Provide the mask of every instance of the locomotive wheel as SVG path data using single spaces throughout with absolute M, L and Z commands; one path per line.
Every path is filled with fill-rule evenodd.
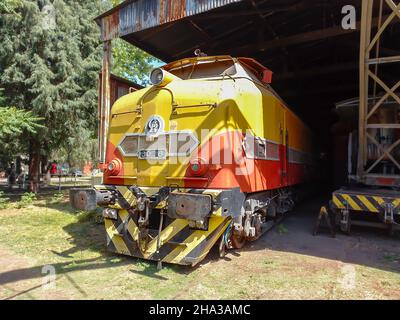
M 219 242 L 218 250 L 219 256 L 220 258 L 224 258 L 226 255 L 226 247 L 224 239 L 224 236 L 222 236 Z
M 238 249 L 242 249 L 246 242 L 246 239 L 244 235 L 237 235 L 233 234 L 231 238 L 231 243 L 233 248 Z

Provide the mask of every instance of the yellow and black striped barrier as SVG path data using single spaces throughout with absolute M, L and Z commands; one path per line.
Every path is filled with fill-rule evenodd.
M 387 207 L 387 206 L 391 206 L 395 211 L 400 209 L 400 193 L 398 197 L 391 197 L 379 195 L 379 193 L 375 194 L 371 194 L 352 192 L 341 191 L 337 191 L 333 193 L 332 202 L 334 208 L 339 209 L 346 209 L 355 211 L 359 211 L 377 213 L 384 213 Z

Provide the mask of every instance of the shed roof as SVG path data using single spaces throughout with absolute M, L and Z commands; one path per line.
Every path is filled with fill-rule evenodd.
M 361 0 L 128 0 L 99 17 L 97 21 L 101 27 L 103 40 L 119 37 L 159 58 L 166 63 L 191 56 L 196 48 L 210 55 L 246 56 L 255 59 L 274 72 L 273 86 L 282 97 L 315 128 L 327 129 L 327 121 L 336 102 L 358 96 L 359 36 L 359 23 L 356 30 L 346 30 L 341 27 L 343 5 L 352 5 L 356 8 L 358 21 L 361 14 Z M 398 55 L 400 51 L 400 42 L 395 40 L 400 34 L 399 23 L 390 27 L 380 50 L 389 55 Z M 378 26 L 378 19 L 374 19 L 373 23 Z M 400 22 L 394 18 L 393 23 Z M 392 72 L 395 79 L 396 70 Z M 374 2 L 379 6 L 379 1 Z

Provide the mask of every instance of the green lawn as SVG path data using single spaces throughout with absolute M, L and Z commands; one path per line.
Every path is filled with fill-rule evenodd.
M 42 197 L 26 207 L 18 209 L 15 203 L 0 211 L 0 298 L 27 299 L 163 299 L 271 299 L 275 298 L 314 299 L 352 298 L 360 299 L 371 298 L 400 298 L 400 276 L 396 270 L 371 268 L 367 266 L 355 265 L 357 273 L 357 288 L 350 290 L 343 289 L 338 282 L 341 276 L 342 262 L 296 253 L 270 249 L 254 250 L 249 247 L 236 254 L 228 254 L 229 260 L 218 260 L 215 255 L 205 260 L 204 264 L 196 268 L 177 266 L 165 266 L 161 271 L 157 271 L 155 263 L 119 256 L 106 252 L 105 247 L 105 234 L 101 224 L 96 223 L 95 214 L 74 212 L 69 205 L 67 197 Z M 56 287 L 44 288 L 42 284 L 43 279 L 42 268 L 47 265 L 53 265 L 57 273 Z M 398 255 L 387 255 L 383 262 L 390 266 L 397 264 Z M 281 234 L 277 228 L 274 235 L 283 241 L 290 231 Z

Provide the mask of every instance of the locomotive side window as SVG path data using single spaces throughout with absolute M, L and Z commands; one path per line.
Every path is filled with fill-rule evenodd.
M 267 159 L 270 160 L 279 160 L 279 145 L 274 143 L 268 143 L 267 146 Z
M 250 135 L 246 135 L 244 143 L 244 147 L 245 151 L 247 157 L 251 159 L 272 160 L 279 161 L 279 146 L 277 143 L 259 137 L 255 137 Z
M 297 150 L 290 148 L 289 151 L 289 156 L 288 158 L 290 163 L 303 164 L 312 164 L 313 162 L 313 160 L 311 155 L 307 153 L 301 152 Z

